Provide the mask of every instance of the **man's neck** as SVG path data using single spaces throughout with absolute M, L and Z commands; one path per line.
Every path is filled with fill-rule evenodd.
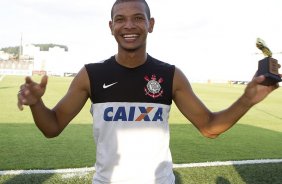
M 147 53 L 145 52 L 118 52 L 115 56 L 116 61 L 121 65 L 130 68 L 134 68 L 139 66 L 145 63 L 147 59 Z

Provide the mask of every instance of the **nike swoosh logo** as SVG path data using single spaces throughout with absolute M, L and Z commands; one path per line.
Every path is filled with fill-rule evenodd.
M 106 89 L 118 83 L 119 82 L 117 82 L 107 85 L 104 83 L 103 85 L 103 89 Z

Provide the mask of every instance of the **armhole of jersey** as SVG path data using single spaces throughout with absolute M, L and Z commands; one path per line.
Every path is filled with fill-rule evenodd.
M 170 101 L 171 105 L 173 101 L 173 87 L 174 83 L 175 69 L 176 68 L 175 65 L 172 65 L 172 69 L 171 74 L 172 72 L 171 81 L 171 87 L 170 85 L 171 91 L 171 103 Z
M 90 65 L 92 64 L 86 64 L 83 66 L 85 66 L 87 73 L 90 86 L 90 97 L 92 104 L 93 102 L 93 97 L 92 99 L 93 93 L 93 87 L 92 82 L 91 78 L 92 80 L 90 69 Z
M 92 103 L 94 103 L 94 82 L 95 82 L 93 71 L 91 71 L 91 66 L 93 65 L 94 68 L 95 63 L 91 63 L 83 65 L 85 66 L 87 72 L 90 85 L 90 91 L 91 89 L 90 93 L 91 91 L 90 98 Z M 107 60 L 102 60 L 96 63 L 102 63 Z

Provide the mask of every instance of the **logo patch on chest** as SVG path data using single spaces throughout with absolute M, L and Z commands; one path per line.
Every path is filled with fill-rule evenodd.
M 132 106 L 128 107 L 124 106 L 121 106 L 117 107 L 107 107 L 104 111 L 104 121 L 111 122 L 115 122 L 119 121 L 124 122 L 131 122 L 133 121 L 138 122 L 143 121 L 148 122 L 152 121 L 153 122 L 163 122 L 163 108 L 161 107 L 151 107 L 137 106 L 139 107 Z
M 159 77 L 161 78 L 157 79 L 156 75 L 152 75 L 150 79 L 148 76 L 145 76 L 144 79 L 148 82 L 146 86 L 144 87 L 145 95 L 147 95 L 155 99 L 156 98 L 160 97 L 161 95 L 162 97 L 163 91 L 163 90 L 161 86 L 161 83 L 163 83 L 163 78 Z

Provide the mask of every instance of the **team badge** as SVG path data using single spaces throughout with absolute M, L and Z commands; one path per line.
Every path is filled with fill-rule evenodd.
M 159 78 L 157 81 L 156 75 L 152 75 L 150 79 L 148 76 L 145 76 L 144 79 L 148 82 L 146 86 L 147 87 L 144 87 L 145 94 L 150 96 L 150 97 L 154 98 L 154 99 L 159 97 L 162 96 L 163 92 L 161 85 L 162 81 L 163 83 L 163 78 Z

